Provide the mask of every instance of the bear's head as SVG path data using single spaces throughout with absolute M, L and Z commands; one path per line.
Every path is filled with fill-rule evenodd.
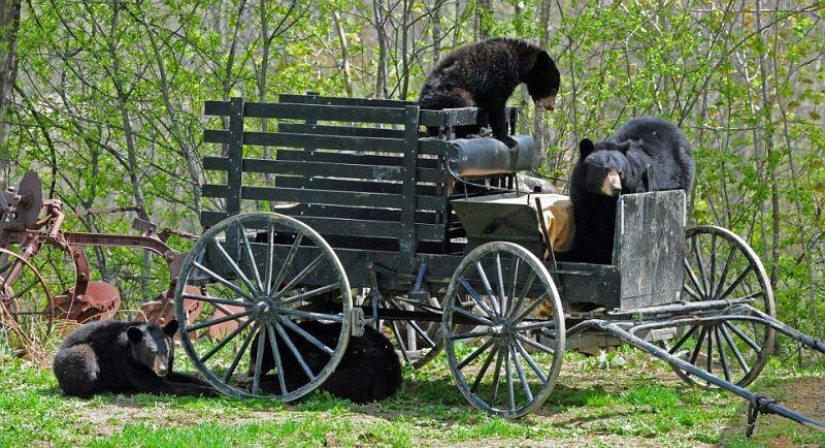
M 172 320 L 162 328 L 155 323 L 146 323 L 130 326 L 127 330 L 127 334 L 130 345 L 132 358 L 137 363 L 150 369 L 159 377 L 165 377 L 171 369 L 173 350 L 173 337 L 178 328 L 177 320 Z
M 554 61 L 546 51 L 540 51 L 536 56 L 535 62 L 526 75 L 524 80 L 527 86 L 528 92 L 537 107 L 541 107 L 547 110 L 554 110 L 556 97 L 560 87 L 560 72 Z
M 580 156 L 577 166 L 578 172 L 577 177 L 583 181 L 582 185 L 584 190 L 590 193 L 610 197 L 618 197 L 622 191 L 624 174 L 628 167 L 627 152 L 631 142 L 617 143 L 605 141 L 594 144 L 590 139 L 584 139 L 579 143 Z

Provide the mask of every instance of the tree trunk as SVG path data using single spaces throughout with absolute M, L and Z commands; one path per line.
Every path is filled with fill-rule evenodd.
M 20 20 L 21 0 L 0 0 L 0 50 L 0 149 L 0 185 L 4 186 L 9 185 L 11 155 L 7 143 L 10 129 L 10 125 L 7 118 L 12 100 L 12 94 L 17 72 L 17 59 L 15 49 Z

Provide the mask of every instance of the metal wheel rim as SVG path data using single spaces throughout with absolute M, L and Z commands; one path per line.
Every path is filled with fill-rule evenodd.
M 0 304 L 3 308 L 3 314 L 7 313 L 20 331 L 24 332 L 27 337 L 37 339 L 48 337 L 51 333 L 54 322 L 54 298 L 44 280 L 34 265 L 19 255 L 7 249 L 0 248 L 0 257 L 10 261 L 0 266 Z M 26 285 L 14 285 L 19 281 L 19 277 L 6 284 L 5 278 L 17 262 L 21 264 L 23 270 L 29 270 L 32 277 L 26 280 Z M 29 311 L 21 311 L 20 298 L 33 292 L 36 300 L 31 301 L 27 300 Z M 33 329 L 39 328 L 43 320 L 45 326 L 43 334 L 34 334 Z M 42 291 L 31 291 L 39 287 Z M 7 297 L 7 293 L 12 295 Z
M 538 258 L 519 245 L 506 242 L 491 242 L 477 247 L 464 258 L 455 271 L 445 296 L 443 320 L 444 344 L 450 371 L 461 392 L 473 406 L 490 414 L 508 418 L 519 418 L 540 407 L 553 390 L 560 371 L 565 345 L 565 328 L 560 297 L 551 276 Z M 484 271 L 488 281 L 486 296 L 479 294 L 465 276 L 469 269 L 477 272 Z M 461 304 L 458 297 L 465 292 L 482 312 L 474 318 L 467 315 L 468 306 Z M 475 348 L 467 355 L 459 354 L 459 341 L 466 341 L 475 338 Z M 530 332 L 539 330 L 548 335 L 549 342 L 528 342 Z M 492 256 L 493 276 L 487 275 L 483 265 L 480 270 L 478 266 L 487 255 Z M 537 299 L 526 298 L 527 291 L 534 288 L 537 283 L 544 291 Z M 467 325 L 456 325 L 460 318 L 473 320 L 477 325 L 474 330 L 466 331 Z M 546 305 L 553 312 L 550 319 L 535 319 Z M 492 382 L 488 387 L 484 381 L 492 366 Z M 526 276 L 519 288 L 514 279 L 526 272 Z M 530 384 L 541 383 L 535 391 Z M 482 299 L 494 295 L 495 301 Z M 507 260 L 502 260 L 501 254 L 508 254 Z M 527 349 L 539 351 L 531 355 Z
M 184 259 L 175 292 L 175 316 L 181 324 L 179 331 L 184 348 L 191 361 L 213 386 L 228 395 L 255 398 L 272 398 L 285 401 L 295 400 L 313 391 L 330 376 L 343 356 L 350 336 L 352 301 L 349 284 L 344 268 L 332 249 L 320 235 L 308 226 L 292 218 L 274 213 L 248 213 L 225 219 L 205 232 Z M 238 369 L 252 354 L 253 340 L 280 340 L 287 332 L 295 336 L 294 329 L 287 321 L 294 323 L 297 318 L 307 321 L 332 321 L 341 323 L 335 346 L 324 346 L 330 357 L 325 366 L 307 383 L 296 389 L 270 393 L 262 391 L 259 386 L 262 377 L 260 361 L 256 363 L 252 387 L 248 389 L 232 381 L 240 377 Z M 340 294 L 340 313 L 313 313 L 290 307 L 291 303 L 300 303 L 320 295 L 312 295 L 314 290 L 302 293 L 296 291 L 301 285 L 292 283 L 288 270 L 279 268 L 294 265 L 306 242 L 311 242 L 318 254 L 310 265 L 302 266 L 302 273 L 308 275 L 319 269 L 327 269 L 335 280 L 323 291 Z M 222 277 L 223 281 L 205 270 L 211 266 L 204 265 L 207 250 L 217 251 L 227 261 L 232 259 L 239 268 L 231 268 L 235 274 L 252 265 L 241 263 L 226 251 L 219 252 L 217 240 L 231 232 L 240 236 L 238 253 L 260 262 L 254 255 L 247 230 L 261 228 L 261 222 L 266 228 L 270 238 L 258 248 L 264 252 L 264 267 L 256 273 L 252 271 L 244 280 L 239 275 L 233 282 Z M 244 311 L 227 313 L 224 318 L 208 318 L 196 324 L 187 323 L 184 299 L 197 300 L 216 307 L 229 304 L 224 298 L 189 294 L 185 290 L 186 286 L 203 285 L 205 277 L 231 289 L 238 288 L 237 292 L 257 290 L 254 296 L 239 294 L 241 301 L 233 301 L 231 305 L 242 307 Z M 197 332 L 225 321 L 238 321 L 238 327 L 208 349 L 197 347 Z M 241 345 L 228 368 L 218 371 L 206 364 L 230 342 Z M 297 235 L 284 258 L 279 258 L 272 241 L 276 231 L 284 229 Z M 275 344 L 264 344 L 276 356 Z M 267 293 L 265 285 L 273 285 Z M 255 356 L 260 359 L 261 349 Z M 262 328 L 266 328 L 265 333 L 258 332 Z M 294 295 L 283 295 L 285 291 Z
M 727 229 L 715 226 L 698 226 L 686 230 L 686 247 L 687 255 L 684 262 L 686 273 L 681 299 L 692 301 L 729 299 L 733 300 L 751 295 L 756 299 L 749 304 L 774 318 L 776 313 L 774 298 L 768 275 L 755 251 L 740 237 Z M 754 381 L 764 368 L 773 349 L 775 340 L 775 330 L 769 326 L 732 320 L 727 320 L 720 323 L 692 326 L 681 331 L 669 352 L 679 354 L 692 364 L 741 387 L 745 387 Z M 678 376 L 688 383 L 705 388 L 715 387 L 679 369 L 673 368 Z M 700 264 L 690 261 L 691 256 L 696 257 L 709 243 L 711 252 L 709 257 Z M 758 289 L 746 294 L 739 287 L 748 280 L 757 282 Z M 744 273 L 732 265 L 743 257 L 747 264 Z M 717 254 L 720 242 L 730 250 L 726 253 Z M 709 241 L 696 245 L 700 236 L 709 237 Z

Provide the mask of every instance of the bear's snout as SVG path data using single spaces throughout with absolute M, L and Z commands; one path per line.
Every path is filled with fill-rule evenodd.
M 162 356 L 156 356 L 153 366 L 153 370 L 158 377 L 163 377 L 167 375 L 168 371 L 168 363 L 166 358 Z
M 536 100 L 535 102 L 535 106 L 544 108 L 546 110 L 551 110 L 551 111 L 555 109 L 555 104 L 556 96 L 551 94 L 550 96 Z

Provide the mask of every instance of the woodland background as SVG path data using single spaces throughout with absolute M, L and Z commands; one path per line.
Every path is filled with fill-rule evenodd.
M 679 123 L 693 145 L 698 167 L 691 222 L 724 226 L 743 236 L 757 250 L 770 273 L 782 320 L 822 338 L 825 313 L 825 153 L 825 34 L 825 1 L 739 0 L 331 0 L 325 1 L 231 0 L 0 0 L 0 154 L 3 185 L 16 185 L 25 170 L 36 169 L 44 182 L 44 196 L 63 200 L 66 214 L 91 208 L 142 205 L 152 222 L 199 234 L 199 211 L 216 207 L 198 194 L 203 175 L 200 158 L 220 149 L 202 144 L 203 101 L 241 96 L 250 101 L 274 101 L 279 93 L 319 92 L 324 95 L 415 100 L 427 70 L 450 49 L 490 36 L 519 37 L 541 45 L 556 59 L 564 78 L 555 113 L 536 112 L 521 89 L 511 102 L 524 111 L 520 133 L 532 133 L 546 153 L 541 170 L 563 190 L 581 138 L 604 138 L 628 118 L 646 113 Z M 89 256 L 99 277 L 120 287 L 125 299 L 147 300 L 147 283 L 165 285 L 156 263 L 116 251 L 99 249 Z M 75 230 L 132 233 L 129 220 L 120 216 L 82 216 L 66 224 Z M 181 240 L 172 245 L 185 250 L 187 242 Z

